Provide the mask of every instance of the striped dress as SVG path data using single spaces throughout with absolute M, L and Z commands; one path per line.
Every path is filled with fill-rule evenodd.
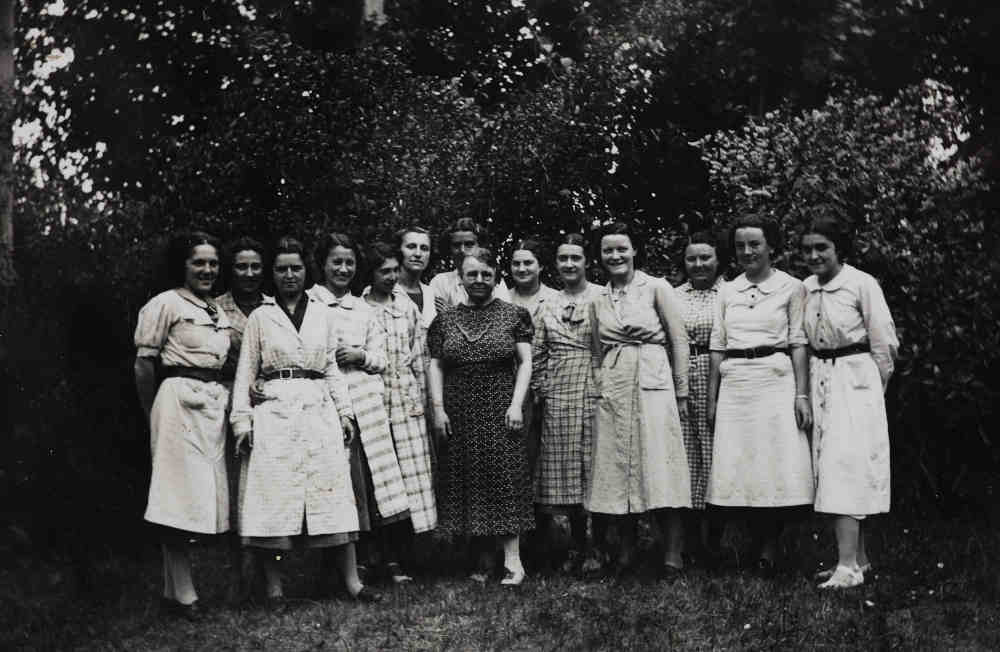
M 591 322 L 589 318 L 589 305 L 601 289 L 599 285 L 589 284 L 585 291 L 575 296 L 555 291 L 555 296 L 543 304 L 534 321 L 532 390 L 544 400 L 540 450 L 535 472 L 536 502 L 543 511 L 557 512 L 582 505 L 586 487 L 589 481 L 593 438 L 593 413 L 597 395 L 591 363 Z
M 384 401 L 384 387 L 382 375 L 386 365 L 385 333 L 373 316 L 364 300 L 349 294 L 339 298 L 324 286 L 316 284 L 306 292 L 336 312 L 334 323 L 338 331 L 340 346 L 361 347 L 365 353 L 365 361 L 361 366 L 343 369 L 360 433 L 361 446 L 367 459 L 371 483 L 379 518 L 384 520 L 404 514 L 408 509 L 408 498 L 393 443 Z
M 410 515 L 414 532 L 419 533 L 433 530 L 437 524 L 437 512 L 433 483 L 431 448 L 424 413 L 426 390 L 423 329 L 420 324 L 421 313 L 402 289 L 397 287 L 390 302 L 382 306 L 373 303 L 370 307 L 386 334 L 387 363 L 382 375 L 385 387 L 384 399 L 396 452 L 408 496 Z
M 683 316 L 689 342 L 692 348 L 689 360 L 689 396 L 688 400 L 689 418 L 683 425 L 691 482 L 692 504 L 695 509 L 705 509 L 705 495 L 712 462 L 713 431 L 708 424 L 707 406 L 710 359 L 708 348 L 712 329 L 715 306 L 719 289 L 725 281 L 720 275 L 711 287 L 703 290 L 695 289 L 689 281 L 677 287 L 677 293 L 684 307 Z

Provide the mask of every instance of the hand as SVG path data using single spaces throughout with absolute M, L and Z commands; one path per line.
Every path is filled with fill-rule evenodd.
M 688 397 L 678 397 L 677 400 L 678 413 L 682 424 L 687 423 L 689 417 L 688 402 Z
M 444 298 L 440 296 L 435 296 L 434 302 L 436 311 L 440 313 L 446 310 L 448 306 Z
M 250 401 L 252 406 L 258 405 L 268 400 L 271 400 L 275 397 L 266 394 L 264 388 L 266 382 L 261 379 L 257 379 L 254 384 L 250 386 L 249 393 Z
M 359 433 L 358 428 L 354 420 L 348 417 L 342 416 L 340 420 L 343 432 L 344 442 L 345 446 L 350 446 Z
M 365 357 L 364 351 L 359 347 L 339 347 L 336 353 L 336 359 L 338 364 L 342 367 L 359 366 L 364 363 Z
M 450 421 L 447 414 L 442 406 L 435 406 L 433 413 L 433 430 L 438 441 L 447 441 L 452 436 Z
M 716 416 L 716 409 L 717 405 L 715 400 L 708 400 L 706 408 L 706 416 L 708 425 L 710 430 L 714 431 L 715 422 Z
M 235 453 L 238 458 L 244 451 L 249 453 L 253 446 L 253 430 L 249 430 L 241 433 L 236 433 L 235 438 Z
M 811 404 L 808 398 L 798 396 L 795 400 L 795 413 L 797 425 L 800 430 L 809 430 L 812 426 L 812 417 Z
M 512 431 L 518 432 L 522 429 L 524 424 L 523 415 L 520 405 L 511 404 L 506 412 L 505 419 L 507 428 Z

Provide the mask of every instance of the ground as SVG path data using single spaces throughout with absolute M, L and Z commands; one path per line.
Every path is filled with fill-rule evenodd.
M 788 568 L 775 580 L 762 580 L 735 567 L 741 543 L 739 527 L 730 528 L 725 540 L 730 566 L 713 572 L 692 568 L 675 580 L 656 580 L 648 572 L 620 579 L 585 581 L 557 573 L 534 572 L 520 589 L 471 583 L 461 571 L 460 555 L 443 543 L 430 550 L 426 573 L 413 586 L 386 590 L 386 601 L 377 605 L 356 605 L 340 599 L 318 600 L 307 598 L 315 583 L 316 560 L 296 553 L 286 559 L 288 604 L 278 609 L 263 607 L 229 608 L 223 602 L 227 556 L 217 544 L 197 549 L 196 580 L 212 613 L 199 625 L 163 617 L 157 602 L 160 566 L 152 545 L 134 560 L 111 556 L 96 565 L 97 588 L 84 593 L 55 562 L 19 560 L 0 574 L 0 649 L 168 650 L 577 649 L 1000 649 L 1000 617 L 995 560 L 1000 549 L 1000 533 L 983 520 L 905 520 L 886 517 L 872 527 L 872 548 L 876 568 L 860 589 L 838 593 L 818 592 L 810 573 L 833 557 L 831 536 L 817 519 L 802 523 L 784 535 Z

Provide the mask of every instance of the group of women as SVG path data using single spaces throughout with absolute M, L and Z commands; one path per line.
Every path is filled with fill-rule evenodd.
M 889 510 L 889 447 L 883 395 L 898 345 L 888 307 L 875 279 L 845 262 L 853 253 L 847 230 L 835 216 L 822 215 L 805 226 L 800 245 L 812 275 L 804 283 L 771 266 L 781 247 L 780 232 L 770 220 L 751 215 L 734 222 L 726 244 L 705 233 L 694 234 L 684 250 L 685 283 L 677 288 L 642 271 L 638 239 L 623 222 L 606 225 L 593 243 L 607 283 L 601 287 L 588 281 L 589 245 L 579 233 L 563 236 L 551 258 L 561 290 L 542 285 L 540 272 L 551 261 L 535 240 L 516 241 L 509 259 L 510 289 L 501 280 L 495 254 L 483 246 L 479 224 L 459 219 L 442 239 L 455 268 L 422 282 L 432 258 L 432 236 L 419 226 L 401 230 L 392 243 L 377 242 L 364 249 L 345 234 L 328 234 L 311 250 L 293 238 L 282 238 L 269 250 L 247 237 L 226 247 L 202 232 L 179 234 L 169 244 L 168 267 L 175 287 L 150 299 L 138 315 L 135 373 L 139 396 L 150 420 L 153 468 L 146 517 L 162 537 L 165 605 L 188 618 L 200 614 L 188 547 L 194 535 L 235 531 L 233 594 L 244 595 L 249 574 L 259 564 L 270 601 L 283 598 L 279 559 L 294 546 L 323 549 L 324 574 L 341 579 L 345 595 L 359 601 L 379 600 L 359 570 L 374 562 L 393 584 L 411 582 L 407 567 L 415 538 L 435 530 L 468 539 L 474 580 L 487 582 L 498 547 L 504 552 L 501 584 L 517 586 L 526 578 L 520 552 L 521 535 L 536 528 L 547 538 L 556 515 L 567 516 L 574 546 L 564 568 L 589 573 L 634 567 L 637 516 L 653 515 L 663 537 L 662 575 L 674 575 L 683 569 L 686 527 L 709 549 L 718 536 L 718 515 L 736 509 L 751 522 L 758 570 L 769 575 L 777 562 L 777 539 L 790 507 L 809 505 L 834 517 L 838 564 L 821 574 L 822 587 L 845 588 L 861 584 L 869 567 L 862 528 L 865 517 Z M 743 273 L 725 282 L 725 251 L 732 250 Z M 608 544 L 612 527 L 619 533 L 613 555 Z M 229 289 L 215 296 L 220 273 Z

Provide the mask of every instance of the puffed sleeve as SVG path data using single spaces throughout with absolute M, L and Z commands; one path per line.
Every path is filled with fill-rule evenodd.
M 427 345 L 430 357 L 439 359 L 443 358 L 444 350 L 444 328 L 443 321 L 447 318 L 446 313 L 439 312 L 430 325 L 427 332 Z
M 353 404 L 349 393 L 347 380 L 340 370 L 336 360 L 336 354 L 340 339 L 340 335 L 336 323 L 335 311 L 330 309 L 327 313 L 327 358 L 324 376 L 328 391 L 336 406 L 338 413 L 341 417 L 354 418 Z
M 860 288 L 860 307 L 867 332 L 872 355 L 881 375 L 883 386 L 887 384 L 894 370 L 894 362 L 897 356 L 899 343 L 893 319 L 882 290 L 874 278 L 866 274 Z
M 235 375 L 232 394 L 232 408 L 230 416 L 230 421 L 235 435 L 240 435 L 253 430 L 253 414 L 250 402 L 249 391 L 256 381 L 259 373 L 261 353 L 261 340 L 260 311 L 255 310 L 251 315 L 245 328 Z
M 724 283 L 720 285 L 715 301 L 712 330 L 710 337 L 710 351 L 724 352 L 727 348 L 727 335 L 725 321 L 726 292 L 727 284 Z
M 165 292 L 148 301 L 140 310 L 134 337 L 134 341 L 137 351 L 137 357 L 158 357 L 166 342 L 170 329 L 176 321 L 176 315 L 168 299 L 170 295 Z
M 531 379 L 531 389 L 538 396 L 543 397 L 547 395 L 548 374 L 547 367 L 548 356 L 546 314 L 550 308 L 543 305 L 540 312 L 532 344 L 532 363 L 533 369 Z
M 534 335 L 534 328 L 530 313 L 525 308 L 517 307 L 517 319 L 513 327 L 513 334 L 515 342 L 520 343 L 532 343 Z
M 790 294 L 788 308 L 788 346 L 804 346 L 808 344 L 804 323 L 806 302 L 808 295 L 808 291 L 804 283 L 793 278 L 794 287 Z

